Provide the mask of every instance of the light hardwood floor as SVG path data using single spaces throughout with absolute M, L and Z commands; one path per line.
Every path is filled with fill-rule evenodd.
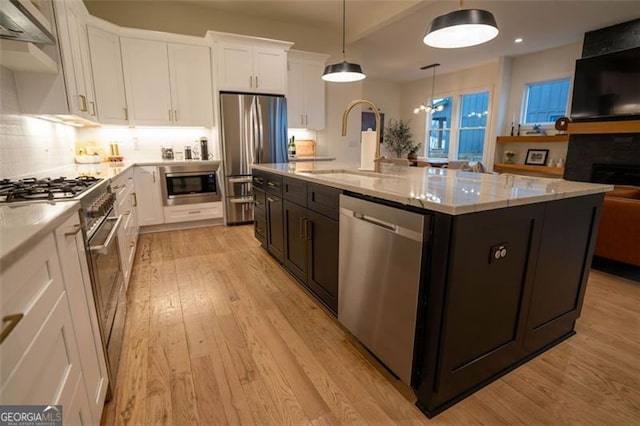
M 394 379 L 355 342 L 353 338 L 260 248 L 250 226 L 209 228 L 141 235 L 130 287 L 125 339 L 114 399 L 105 408 L 102 424 L 242 425 L 359 424 L 376 425 L 399 424 L 536 424 L 623 425 L 640 424 L 640 285 L 595 271 L 591 273 L 582 315 L 576 326 L 578 334 L 428 421 L 414 405 L 411 389 Z

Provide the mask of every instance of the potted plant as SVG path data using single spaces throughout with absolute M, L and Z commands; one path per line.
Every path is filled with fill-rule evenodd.
M 408 159 L 416 159 L 416 154 L 421 145 L 414 143 L 409 123 L 402 120 L 391 120 L 389 126 L 385 129 L 384 136 L 384 145 L 387 150 L 395 153 L 398 158 L 400 158 L 406 153 L 408 153 Z

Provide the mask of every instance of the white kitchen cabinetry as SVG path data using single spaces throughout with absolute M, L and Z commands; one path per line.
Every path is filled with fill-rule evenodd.
M 133 179 L 133 168 L 130 168 L 112 181 L 112 189 L 116 197 L 116 201 L 114 206 L 116 214 L 123 216 L 123 223 L 118 232 L 119 249 L 125 284 L 125 288 L 128 288 L 132 268 L 135 256 L 138 236 L 138 227 L 136 209 L 136 196 Z
M 79 215 L 75 214 L 55 230 L 55 238 L 67 297 L 69 301 L 70 312 L 81 361 L 85 390 L 81 388 L 78 392 L 87 396 L 93 419 L 100 419 L 108 386 L 108 374 L 91 284 Z
M 164 223 L 163 206 L 159 174 L 157 166 L 136 166 L 134 170 L 134 184 L 137 204 L 136 209 L 137 218 L 139 226 L 155 225 Z
M 3 328 L 7 327 L 6 317 L 14 318 L 15 326 L 5 338 L 0 347 L 0 404 L 26 404 L 63 405 L 65 420 L 78 419 L 75 423 L 97 424 L 101 420 L 95 417 L 87 395 L 76 335 L 72 315 L 80 307 L 72 306 L 60 268 L 60 259 L 52 232 L 35 244 L 33 248 L 0 274 L 0 315 L 3 319 Z M 85 299 L 83 306 L 88 305 Z
M 325 82 L 321 79 L 325 66 L 325 62 L 328 56 L 309 52 L 296 51 L 290 50 L 288 54 L 288 84 L 287 93 L 288 127 L 293 128 L 302 128 L 320 130 L 324 128 L 325 124 Z
M 209 202 L 207 203 L 199 203 L 183 205 L 169 206 L 164 206 L 164 213 L 165 223 L 171 223 L 186 222 L 198 220 L 215 219 L 223 217 L 222 202 Z
M 273 94 L 285 94 L 287 77 L 286 66 L 287 51 L 292 43 L 209 31 L 206 36 L 216 43 L 217 52 L 218 90 L 227 90 Z
M 88 26 L 88 33 L 92 71 L 97 107 L 98 121 L 103 124 L 128 124 L 128 114 L 125 93 L 120 44 L 119 36 L 92 26 Z
M 129 38 L 123 37 L 121 41 L 122 56 L 125 81 L 125 86 L 130 122 L 135 125 L 163 125 L 202 126 L 209 127 L 213 125 L 212 86 L 209 46 L 194 46 L 160 41 Z
M 65 77 L 68 93 L 68 100 L 71 113 L 92 120 L 97 120 L 97 115 L 89 51 L 87 29 L 86 23 L 89 15 L 87 10 L 82 1 L 78 0 L 66 0 L 62 2 L 54 2 L 58 19 L 58 40 L 62 48 L 63 64 L 65 68 Z

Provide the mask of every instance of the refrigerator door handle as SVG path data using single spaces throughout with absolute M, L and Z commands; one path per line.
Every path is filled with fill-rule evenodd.
M 264 154 L 263 150 L 265 149 L 264 144 L 264 133 L 262 112 L 259 103 L 259 99 L 256 95 L 255 99 L 256 121 L 256 135 L 258 142 L 260 155 L 258 163 L 263 163 L 263 154 Z
M 254 96 L 251 103 L 251 115 L 252 137 L 252 144 L 254 155 L 250 164 L 258 164 L 262 162 L 262 142 L 259 133 L 258 99 Z

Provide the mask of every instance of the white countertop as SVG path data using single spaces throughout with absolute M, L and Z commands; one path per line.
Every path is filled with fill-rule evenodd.
M 60 201 L 58 202 L 39 202 L 27 204 L 4 204 L 0 206 L 0 268 L 5 269 L 36 244 L 35 243 L 53 231 L 68 218 L 73 214 L 77 214 L 81 204 L 76 201 Z
M 367 172 L 359 172 L 356 164 L 333 162 L 304 162 L 297 163 L 263 164 L 253 166 L 254 169 L 291 176 L 308 181 L 404 204 L 453 215 L 475 212 L 606 192 L 613 189 L 612 185 L 566 181 L 562 179 L 555 179 L 503 174 L 483 174 L 464 171 L 427 167 L 422 168 L 390 165 L 382 165 L 381 173 Z

